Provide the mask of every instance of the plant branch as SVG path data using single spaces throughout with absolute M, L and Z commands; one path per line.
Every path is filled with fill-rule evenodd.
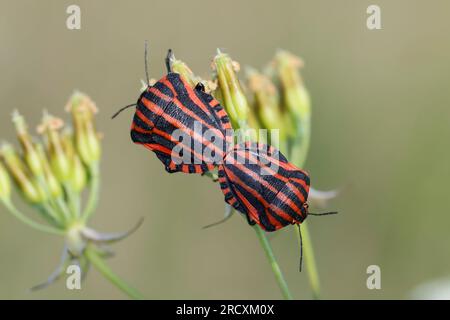
M 3 201 L 3 202 L 5 206 L 15 217 L 21 221 L 34 229 L 48 233 L 52 234 L 61 235 L 65 235 L 64 230 L 62 230 L 49 226 L 44 225 L 34 221 L 21 212 L 13 205 L 11 201 Z
M 92 264 L 102 275 L 119 289 L 133 299 L 139 300 L 144 299 L 142 295 L 135 289 L 129 285 L 112 271 L 109 267 L 104 261 L 104 260 L 92 246 L 88 246 L 85 250 L 85 256 Z
M 303 250 L 305 258 L 306 269 L 314 299 L 320 299 L 321 294 L 320 285 L 320 279 L 316 263 L 315 258 L 314 250 L 308 226 L 306 221 L 304 221 L 301 228 L 302 230 L 302 236 Z M 290 158 L 295 165 L 300 168 L 303 168 L 309 143 L 309 132 L 308 135 L 308 139 L 306 139 L 306 144 L 294 146 L 290 151 Z
M 254 225 L 253 228 L 254 229 L 262 247 L 263 248 L 267 258 L 269 260 L 271 267 L 276 279 L 278 285 L 285 300 L 292 300 L 293 298 L 290 292 L 287 284 L 285 280 L 282 272 L 276 259 L 274 255 L 270 244 L 264 232 L 258 225 Z
M 90 191 L 88 201 L 82 216 L 82 220 L 85 224 L 94 211 L 97 205 L 98 201 L 100 186 L 100 180 L 99 167 L 98 163 L 93 163 L 89 169 L 91 182 L 90 180 Z
M 306 268 L 310 284 L 314 299 L 320 299 L 320 281 L 317 266 L 316 264 L 314 252 L 310 235 L 306 221 L 301 224 L 302 235 L 303 251 L 304 252 Z

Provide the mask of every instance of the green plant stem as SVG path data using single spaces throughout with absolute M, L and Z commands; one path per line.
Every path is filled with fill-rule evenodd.
M 99 194 L 100 188 L 100 183 L 99 164 L 95 163 L 90 166 L 89 170 L 90 174 L 90 191 L 88 201 L 84 211 L 82 215 L 82 220 L 85 224 L 94 211 L 97 205 L 98 201 Z
M 71 214 L 71 218 L 75 220 L 75 219 L 79 218 L 80 212 L 80 198 L 78 194 L 74 190 L 71 185 L 67 181 L 63 186 L 66 193 L 70 209 Z
M 304 260 L 306 265 L 306 269 L 314 299 L 320 299 L 321 294 L 320 285 L 320 279 L 316 263 L 314 251 L 311 238 L 306 220 L 301 224 L 302 236 L 302 240 L 304 256 Z M 298 145 L 296 146 L 294 145 L 290 153 L 290 158 L 295 165 L 300 168 L 303 168 L 306 156 L 302 155 L 307 152 L 307 149 L 309 145 L 309 131 L 306 146 L 306 148 L 302 147 Z
M 62 230 L 48 226 L 44 225 L 34 221 L 21 212 L 13 205 L 11 201 L 4 201 L 3 202 L 5 206 L 15 217 L 21 221 L 34 229 L 48 233 L 53 234 L 60 235 L 64 235 L 64 230 Z
M 315 299 L 320 299 L 320 281 L 317 267 L 313 248 L 311 239 L 307 223 L 304 221 L 301 226 L 303 247 L 304 259 L 309 280 L 314 300 Z
M 85 251 L 85 255 L 86 257 L 102 275 L 123 292 L 129 296 L 130 298 L 139 300 L 144 299 L 142 295 L 135 289 L 129 285 L 112 271 L 109 267 L 104 261 L 104 260 L 92 246 L 88 246 Z
M 271 267 L 276 279 L 278 285 L 283 295 L 284 299 L 289 300 L 293 299 L 278 263 L 274 255 L 270 244 L 264 232 L 258 225 L 254 225 L 253 228 L 254 229 L 262 247 L 263 248 L 267 258 L 269 260 Z

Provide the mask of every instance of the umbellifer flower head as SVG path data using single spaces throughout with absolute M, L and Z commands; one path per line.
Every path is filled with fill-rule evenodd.
M 114 278 L 113 282 L 133 298 L 140 298 L 139 294 L 104 267 L 103 256 L 111 251 L 104 246 L 122 239 L 134 231 L 141 222 L 129 232 L 114 234 L 104 234 L 87 227 L 88 219 L 96 209 L 99 192 L 100 174 L 99 176 L 100 142 L 94 127 L 94 115 L 96 111 L 94 103 L 85 95 L 78 93 L 71 98 L 68 109 L 72 113 L 75 132 L 65 129 L 63 121 L 45 112 L 43 119 L 38 131 L 43 137 L 45 143 L 33 141 L 29 134 L 24 118 L 16 111 L 12 117 L 24 154 L 17 152 L 11 144 L 5 143 L 0 147 L 0 203 L 15 217 L 34 229 L 62 236 L 66 244 L 58 271 L 46 281 L 33 289 L 37 289 L 45 287 L 53 282 L 65 271 L 64 266 L 70 263 L 79 263 L 83 272 L 86 272 L 90 262 L 106 273 L 107 278 Z M 37 222 L 31 217 L 17 209 L 11 196 L 10 176 L 16 184 L 21 195 L 31 204 L 31 209 L 40 216 L 45 223 Z M 89 192 L 85 206 L 83 207 L 81 192 L 89 186 Z

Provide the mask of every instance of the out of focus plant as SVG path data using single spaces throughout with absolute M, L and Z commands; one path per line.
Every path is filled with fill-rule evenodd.
M 38 129 L 41 139 L 32 138 L 23 116 L 15 111 L 12 118 L 20 145 L 21 151 L 5 141 L 0 149 L 0 201 L 10 213 L 33 229 L 61 236 L 65 242 L 61 263 L 53 274 L 44 283 L 37 285 L 33 289 L 44 288 L 59 278 L 70 263 L 79 265 L 84 276 L 91 264 L 97 268 L 100 273 L 125 293 L 133 298 L 141 298 L 140 294 L 111 271 L 104 260 L 111 252 L 107 245 L 124 238 L 136 229 L 139 225 L 127 232 L 112 234 L 100 233 L 88 227 L 87 222 L 97 207 L 100 185 L 100 173 L 101 139 L 95 128 L 95 115 L 98 109 L 89 97 L 81 93 L 75 93 L 69 100 L 66 110 L 72 115 L 73 130 L 65 125 L 62 120 L 45 112 Z M 12 186 L 15 186 L 23 202 L 31 209 L 29 214 L 23 213 L 16 205 L 11 192 Z M 82 202 L 84 190 L 88 192 L 86 204 L 83 209 Z
M 303 64 L 301 59 L 286 51 L 279 51 L 270 65 L 266 68 L 266 72 L 260 72 L 251 68 L 247 68 L 247 86 L 243 85 L 237 75 L 241 66 L 228 55 L 219 50 L 213 60 L 212 67 L 214 71 L 213 80 L 204 80 L 196 76 L 186 64 L 179 60 L 172 60 L 172 67 L 174 71 L 183 75 L 188 81 L 190 85 L 194 86 L 199 82 L 208 85 L 208 92 L 212 93 L 215 98 L 219 100 L 226 110 L 234 129 L 239 131 L 242 139 L 260 140 L 264 138 L 257 134 L 257 129 L 267 129 L 269 133 L 263 142 L 269 143 L 280 149 L 292 163 L 303 169 L 308 152 L 311 133 L 311 110 L 309 94 L 303 83 L 299 71 Z M 302 234 L 306 266 L 314 299 L 320 297 L 320 283 L 310 235 L 305 220 L 302 224 Z M 270 263 L 271 267 L 284 298 L 292 300 L 292 296 L 265 233 L 259 226 L 253 226 L 262 247 Z M 336 191 L 319 191 L 311 188 L 309 197 L 310 203 L 324 206 L 328 200 L 336 196 Z M 228 219 L 231 215 L 231 209 L 227 207 L 224 220 Z M 272 135 L 272 130 L 279 135 Z M 217 85 L 210 85 L 213 81 Z

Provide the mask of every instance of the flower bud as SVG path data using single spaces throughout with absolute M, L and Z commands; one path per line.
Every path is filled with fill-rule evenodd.
M 4 201 L 8 201 L 10 199 L 11 193 L 11 183 L 9 175 L 6 169 L 2 163 L 0 161 L 0 200 Z
M 213 66 L 216 71 L 219 89 L 220 89 L 222 101 L 234 128 L 236 129 L 244 126 L 247 121 L 250 108 L 246 97 L 243 91 L 240 83 L 237 77 L 236 73 L 239 69 L 239 65 L 230 58 L 227 54 L 221 53 L 219 49 L 217 54 L 214 59 Z
M 67 110 L 72 113 L 73 121 L 75 129 L 75 147 L 83 162 L 88 166 L 100 160 L 101 150 L 100 140 L 95 128 L 94 119 L 94 114 L 98 111 L 93 101 L 87 96 L 81 93 L 75 93 L 68 102 L 67 106 Z
M 203 84 L 205 88 L 205 91 L 209 93 L 213 91 L 216 87 L 215 82 L 203 80 L 201 77 L 196 76 L 186 63 L 180 60 L 176 59 L 173 53 L 170 57 L 170 64 L 173 72 L 180 74 L 185 81 L 193 88 L 199 83 Z
M 286 108 L 291 112 L 301 118 L 310 118 L 310 97 L 304 85 L 298 70 L 303 66 L 303 61 L 299 58 L 286 51 L 279 51 L 276 56 L 275 62 L 279 78 L 283 91 L 283 96 Z
M 172 55 L 170 59 L 170 63 L 172 68 L 172 71 L 181 75 L 184 80 L 193 88 L 197 85 L 197 83 L 201 81 L 201 79 L 195 76 L 191 69 L 187 66 L 187 64 L 182 61 L 177 59 Z
M 61 136 L 59 131 L 63 126 L 63 121 L 60 119 L 52 116 L 47 113 L 44 113 L 43 120 L 41 125 L 38 129 L 41 133 L 45 133 L 47 138 L 48 150 L 50 165 L 52 171 L 56 177 L 61 183 L 65 183 L 69 179 L 71 171 L 71 167 L 70 162 L 64 150 L 62 145 Z
M 80 193 L 85 187 L 88 181 L 87 174 L 86 170 L 80 158 L 76 155 L 75 155 L 74 159 L 72 175 L 71 176 L 71 185 L 75 192 Z
M 283 94 L 284 108 L 291 117 L 285 118 L 286 126 L 293 126 L 295 134 L 291 139 L 292 144 L 291 157 L 292 162 L 298 166 L 302 167 L 306 158 L 308 152 L 310 140 L 311 112 L 309 95 L 297 70 L 304 65 L 301 59 L 285 51 L 281 51 L 277 53 L 275 60 L 275 68 L 276 68 Z M 290 121 L 292 123 L 286 123 Z
M 254 107 L 257 118 L 262 127 L 271 130 L 279 130 L 279 137 L 281 141 L 285 141 L 286 137 L 286 132 L 281 112 L 278 92 L 275 86 L 268 77 L 263 75 L 252 69 L 248 69 L 247 75 L 250 89 L 254 96 Z
M 12 120 L 15 126 L 18 138 L 23 150 L 24 159 L 30 170 L 32 174 L 36 177 L 41 176 L 43 172 L 43 168 L 38 154 L 36 150 L 35 146 L 29 133 L 24 118 L 17 110 L 13 112 Z
M 53 173 L 52 171 L 46 155 L 45 152 L 44 147 L 40 144 L 39 143 L 36 147 L 38 153 L 40 157 L 41 163 L 43 164 L 44 178 L 46 184 L 51 198 L 57 198 L 61 196 L 62 196 L 63 192 L 62 187 L 60 183 Z
M 83 164 L 80 158 L 76 152 L 74 147 L 73 140 L 73 133 L 66 129 L 63 133 L 62 139 L 63 147 L 68 157 L 71 162 L 72 169 L 70 178 L 70 182 L 71 186 L 75 192 L 79 193 L 83 190 L 87 183 L 87 173 Z
M 12 146 L 8 144 L 4 144 L 0 151 L 5 163 L 8 170 L 15 182 L 25 199 L 32 203 L 40 203 L 46 200 L 45 193 L 29 175 L 27 168 L 22 160 Z

